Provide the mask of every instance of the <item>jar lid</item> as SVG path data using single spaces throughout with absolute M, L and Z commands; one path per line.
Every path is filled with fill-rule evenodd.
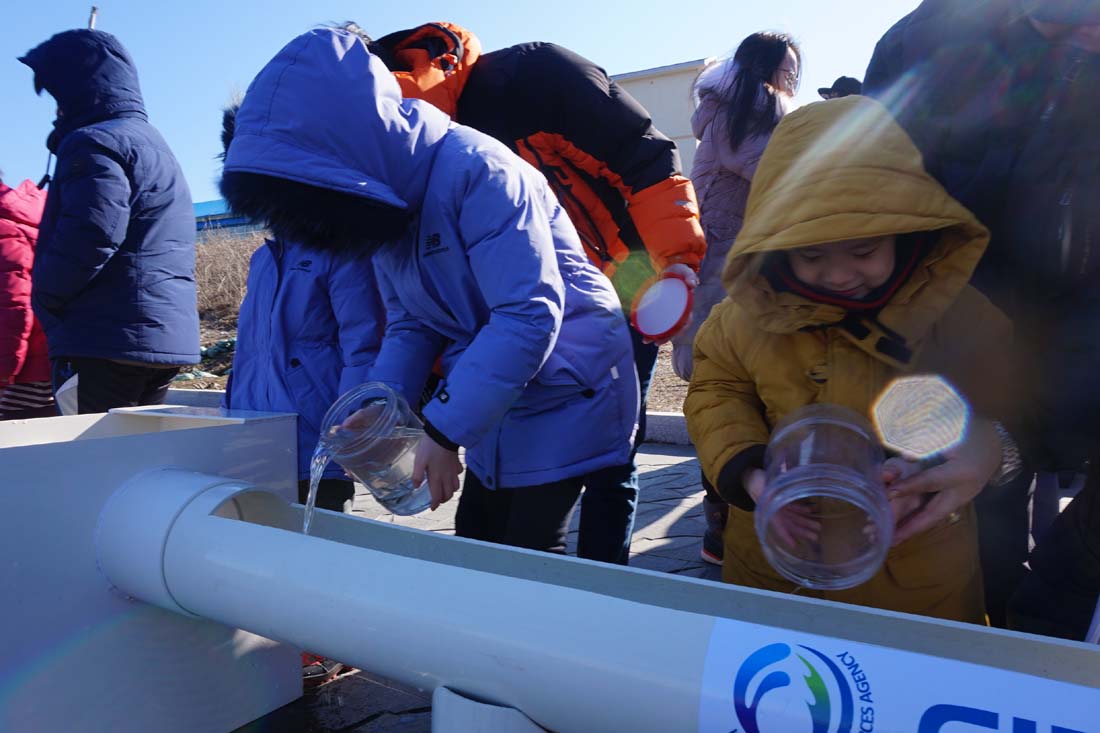
M 690 316 L 693 304 L 693 292 L 683 277 L 674 273 L 669 273 L 652 281 L 643 287 L 635 297 L 631 310 L 630 321 L 634 328 L 645 337 L 658 341 L 662 341 L 670 337 L 686 324 Z

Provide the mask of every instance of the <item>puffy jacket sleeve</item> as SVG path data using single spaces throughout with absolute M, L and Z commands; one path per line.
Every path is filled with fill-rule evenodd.
M 478 289 L 491 314 L 449 372 L 445 386 L 424 409 L 424 415 L 432 426 L 453 442 L 466 447 L 474 445 L 502 419 L 544 363 L 555 344 L 562 321 L 565 297 L 549 222 L 548 193 L 534 189 L 509 161 L 497 161 L 491 157 L 469 173 L 457 202 L 460 234 Z
M 630 216 L 657 270 L 678 262 L 697 269 L 707 246 L 699 221 L 696 197 L 691 182 L 682 175 L 679 155 L 675 143 L 656 130 L 647 111 L 593 62 L 554 44 L 541 44 L 537 59 L 532 60 L 530 99 L 538 105 L 546 133 L 559 135 L 571 144 L 562 153 L 590 176 L 604 179 L 624 196 Z
M 933 329 L 933 348 L 925 348 L 918 359 L 915 371 L 941 374 L 962 393 L 971 409 L 977 414 L 1006 423 L 1016 439 L 1024 438 L 1023 419 L 1019 396 L 1026 393 L 1026 374 L 1021 371 L 1021 355 L 1016 350 L 1021 346 L 1014 343 L 1014 327 L 1007 316 L 974 287 L 968 285 L 960 293 Z
M 401 394 L 414 409 L 418 406 L 420 397 L 435 362 L 444 349 L 444 337 L 415 318 L 403 305 L 384 266 L 375 261 L 374 272 L 385 314 L 385 326 L 379 354 L 370 373 L 370 381 L 377 381 L 385 383 Z M 341 375 L 341 387 L 345 377 Z
M 131 186 L 118 154 L 93 140 L 73 132 L 59 153 L 57 175 L 51 187 L 50 196 L 60 196 L 57 219 L 46 242 L 45 231 L 39 245 L 34 274 L 35 303 L 52 312 L 59 311 L 93 280 L 123 243 L 129 223 Z
M 338 329 L 338 337 L 343 366 L 339 382 L 339 393 L 343 394 L 352 388 L 369 380 L 370 372 L 379 353 L 385 321 L 385 312 L 370 258 L 357 258 L 335 263 L 330 273 L 329 286 L 329 297 Z
M 7 384 L 22 369 L 28 353 L 30 337 L 34 322 L 30 301 L 31 293 L 30 273 L 33 260 L 33 249 L 30 241 L 18 228 L 0 220 L 0 386 Z
M 741 475 L 746 468 L 762 464 L 764 448 L 768 442 L 770 430 L 765 420 L 765 408 L 757 393 L 755 384 L 735 350 L 728 336 L 731 302 L 718 305 L 700 329 L 694 345 L 694 368 L 684 408 L 689 433 L 696 448 L 705 475 L 726 501 L 750 509 L 752 505 L 741 483 Z
M 898 80 L 905 71 L 902 52 L 902 40 L 904 28 L 908 21 L 908 16 L 890 29 L 877 43 L 863 81 L 863 94 L 880 100 Z

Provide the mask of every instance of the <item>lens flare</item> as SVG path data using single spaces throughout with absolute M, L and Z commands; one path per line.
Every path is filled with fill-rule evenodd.
M 876 428 L 884 445 L 913 460 L 924 459 L 952 448 L 964 439 L 970 416 L 970 408 L 958 392 L 942 377 L 931 375 L 901 377 L 895 380 L 884 390 L 873 405 L 872 414 Z

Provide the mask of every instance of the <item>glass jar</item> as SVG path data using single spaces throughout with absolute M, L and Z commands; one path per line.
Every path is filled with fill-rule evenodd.
M 430 507 L 431 499 L 427 481 L 414 485 L 412 478 L 416 447 L 424 433 L 422 424 L 403 397 L 382 382 L 371 382 L 359 386 L 340 397 L 326 412 L 321 425 L 321 443 L 336 462 L 357 481 L 365 486 L 379 503 L 393 514 L 406 515 L 419 513 Z
M 868 420 L 848 408 L 818 403 L 791 413 L 777 424 L 765 453 L 765 488 L 757 502 L 754 526 L 763 551 L 771 565 L 786 578 L 806 588 L 832 590 L 854 587 L 870 579 L 883 564 L 893 538 L 893 517 L 882 479 L 883 451 Z

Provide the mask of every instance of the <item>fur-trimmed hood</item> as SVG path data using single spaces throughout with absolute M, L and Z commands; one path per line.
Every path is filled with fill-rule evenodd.
M 345 29 L 314 29 L 293 39 L 263 68 L 251 84 L 236 116 L 235 132 L 225 158 L 224 174 L 248 173 L 277 178 L 346 194 L 405 211 L 420 209 L 437 146 L 450 127 L 448 117 L 427 103 L 403 99 L 396 81 L 383 63 L 369 52 L 361 37 Z

